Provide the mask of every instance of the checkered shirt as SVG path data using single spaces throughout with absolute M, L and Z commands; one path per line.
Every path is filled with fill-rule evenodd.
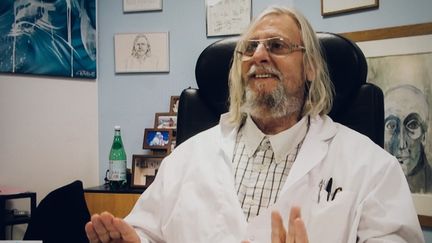
M 260 211 L 267 208 L 276 202 L 278 195 L 286 180 L 289 172 L 294 162 L 304 137 L 306 133 L 305 129 L 300 129 L 294 136 L 290 135 L 286 138 L 292 138 L 292 140 L 299 140 L 289 150 L 284 158 L 277 160 L 268 136 L 262 134 L 262 140 L 256 148 L 251 157 L 247 150 L 247 141 L 246 136 L 250 135 L 250 132 L 245 132 L 244 125 L 240 130 L 237 136 L 233 159 L 233 164 L 235 180 L 235 186 L 241 206 L 248 222 L 255 216 L 259 215 Z M 296 136 L 299 132 L 303 136 Z

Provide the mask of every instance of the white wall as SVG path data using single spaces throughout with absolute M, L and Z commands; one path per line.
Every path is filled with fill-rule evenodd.
M 1 74 L 0 82 L 0 185 L 8 185 L 18 187 L 37 192 L 38 203 L 49 192 L 68 183 L 78 179 L 83 181 L 85 187 L 98 185 L 98 132 L 97 84 L 95 80 L 89 81 L 44 77 L 9 75 Z M 25 201 L 21 200 L 9 206 L 25 209 L 29 203 Z M 25 227 L 14 227 L 14 232 L 19 235 L 14 238 L 19 240 Z

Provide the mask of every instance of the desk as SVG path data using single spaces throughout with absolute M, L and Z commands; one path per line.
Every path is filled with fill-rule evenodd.
M 130 188 L 118 189 L 114 190 L 110 189 L 108 185 L 100 185 L 102 186 L 93 187 L 84 189 L 84 194 L 88 209 L 91 215 L 97 213 L 101 213 L 107 211 L 113 214 L 114 216 L 122 218 L 129 214 L 129 213 L 135 204 L 137 200 L 144 190 L 145 189 L 134 189 Z
M 0 195 L 0 240 L 5 240 L 6 236 L 5 234 L 5 230 L 6 226 L 11 225 L 21 224 L 25 224 L 29 222 L 32 214 L 36 208 L 36 193 L 34 192 L 22 192 L 24 193 L 6 194 Z M 12 214 L 7 214 L 6 211 L 5 207 L 6 205 L 6 201 L 15 199 L 19 199 L 20 198 L 29 198 L 30 200 L 30 215 L 26 216 L 15 216 Z

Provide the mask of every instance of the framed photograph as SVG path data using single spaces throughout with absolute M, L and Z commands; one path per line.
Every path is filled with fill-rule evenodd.
M 321 0 L 321 12 L 322 16 L 325 16 L 337 14 L 348 12 L 356 11 L 360 10 L 378 8 L 379 6 L 379 1 L 377 0 L 342 0 L 344 1 L 338 0 Z
M 123 0 L 123 12 L 127 13 L 128 12 L 133 12 L 152 11 L 161 11 L 162 9 L 162 0 Z
M 171 141 L 173 138 L 173 130 L 171 129 L 154 129 L 146 128 L 144 132 L 143 150 L 144 149 L 162 149 L 169 150 L 171 145 Z
M 177 117 L 176 113 L 172 113 L 168 112 L 169 113 L 155 113 L 155 121 L 154 128 L 161 129 L 176 129 L 177 123 Z
M 432 173 L 432 118 L 426 115 L 431 111 L 432 97 L 432 73 L 430 69 L 432 62 L 432 23 L 421 24 L 342 34 L 356 42 L 367 58 L 368 66 L 368 82 L 373 83 L 380 87 L 384 93 L 385 115 L 384 135 L 385 149 L 399 159 L 409 185 L 421 226 L 432 227 L 432 178 L 423 177 Z M 409 146 L 399 146 L 399 144 L 409 144 Z M 369 40 L 364 36 L 370 36 Z
M 131 182 L 130 186 L 133 188 L 147 188 L 153 182 L 162 161 L 164 157 L 163 155 L 135 155 L 134 153 L 132 160 L 132 171 Z
M 169 72 L 169 32 L 144 32 L 142 33 L 127 33 L 115 34 L 114 38 L 115 58 L 115 73 L 130 73 L 153 72 Z
M 218 0 L 206 0 L 206 23 L 207 35 L 208 37 L 215 36 L 222 36 L 237 35 L 242 33 L 250 23 L 252 10 L 252 6 L 251 0 L 238 0 L 234 1 Z
M 178 112 L 178 108 L 180 96 L 171 96 L 170 101 L 170 105 L 169 112 L 176 113 Z

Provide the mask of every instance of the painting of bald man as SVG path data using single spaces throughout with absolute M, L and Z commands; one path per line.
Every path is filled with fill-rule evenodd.
M 397 158 L 404 172 L 409 184 L 412 193 L 428 194 L 432 194 L 432 176 L 431 161 L 432 155 L 431 146 L 432 142 L 431 138 L 432 128 L 430 113 L 432 98 L 432 72 L 429 67 L 432 65 L 432 53 L 423 53 L 421 54 L 414 54 L 368 58 L 368 81 L 381 87 L 384 93 L 385 116 L 384 127 L 384 131 L 385 149 Z

